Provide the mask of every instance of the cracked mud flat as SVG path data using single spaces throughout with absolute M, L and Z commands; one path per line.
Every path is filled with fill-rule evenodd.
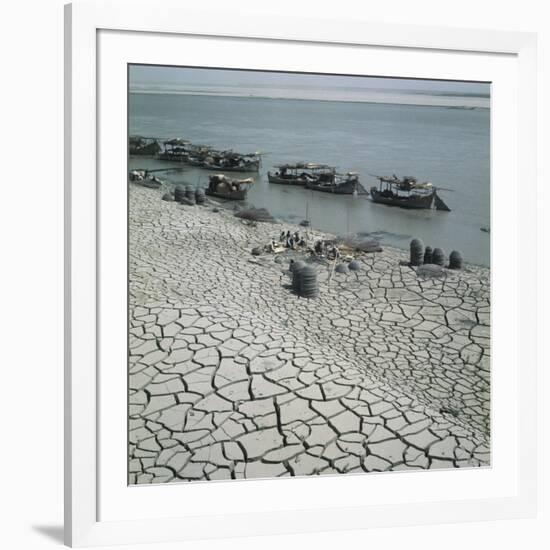
M 130 184 L 129 316 L 129 484 L 485 466 L 490 465 L 490 304 L 489 269 L 469 265 L 461 272 L 448 271 L 444 279 L 420 279 L 412 268 L 399 263 L 408 260 L 407 253 L 386 247 L 382 253 L 360 255 L 361 271 L 334 275 L 328 289 L 329 269 L 319 266 L 320 297 L 312 300 L 296 297 L 284 286 L 288 281 L 281 275 L 288 263 L 275 263 L 271 254 L 256 259 L 249 254 L 252 247 L 264 244 L 291 224 L 262 224 L 247 226 L 227 211 L 160 201 L 161 192 Z

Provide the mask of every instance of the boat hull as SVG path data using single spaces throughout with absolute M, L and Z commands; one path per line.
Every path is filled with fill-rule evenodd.
M 392 196 L 394 197 L 384 196 L 377 188 L 372 188 L 370 194 L 373 202 L 390 206 L 396 206 L 401 208 L 414 209 L 431 209 L 434 207 L 435 193 L 423 196 L 418 195 L 406 196 Z
M 186 162 L 190 165 L 196 167 L 203 167 L 204 165 L 204 161 L 193 158 L 188 158 Z
M 268 181 L 269 183 L 289 185 L 303 186 L 307 183 L 304 179 L 296 178 L 290 177 L 292 178 L 283 178 L 279 176 L 272 174 L 268 171 Z
M 161 153 L 156 157 L 160 160 L 174 162 L 182 163 L 186 163 L 188 160 L 188 155 L 184 154 L 173 154 Z
M 321 184 L 310 182 L 308 182 L 304 185 L 307 189 L 335 194 L 344 194 L 351 195 L 356 192 L 360 195 L 368 195 L 368 191 L 358 182 L 354 181 L 347 182 L 330 184 Z
M 214 170 L 218 172 L 238 172 L 242 173 L 259 172 L 259 163 L 254 163 L 249 165 L 243 166 L 221 166 L 205 163 L 200 165 L 203 169 L 210 170 Z
M 154 156 L 159 153 L 160 147 L 156 142 L 141 146 L 138 146 L 130 144 L 129 149 L 129 156 Z
M 207 195 L 212 196 L 228 200 L 246 200 L 247 190 L 227 191 L 213 191 L 206 188 L 205 193 Z

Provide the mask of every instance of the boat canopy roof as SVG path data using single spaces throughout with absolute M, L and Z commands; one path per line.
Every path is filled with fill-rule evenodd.
M 435 188 L 431 182 L 418 182 L 416 178 L 411 176 L 407 176 L 400 178 L 395 175 L 390 176 L 392 177 L 384 176 L 378 176 L 378 179 L 382 182 L 387 184 L 391 187 L 395 187 L 400 190 L 407 191 L 411 191 L 415 189 L 420 190 L 430 191 Z
M 299 162 L 297 163 L 290 163 L 275 165 L 276 168 L 281 169 L 295 169 L 316 170 L 335 170 L 335 167 L 325 164 L 307 162 Z
M 223 151 L 215 151 L 216 156 L 219 156 L 225 158 L 239 159 L 244 158 L 251 158 L 259 156 L 260 154 L 259 152 L 251 153 L 241 153 L 231 150 L 227 150 Z
M 213 151 L 213 147 L 209 145 L 199 144 L 191 144 L 191 142 L 188 142 L 194 150 L 204 150 Z
M 238 179 L 230 178 L 224 174 L 218 173 L 219 174 L 214 174 L 210 176 L 210 180 L 221 181 L 225 181 L 238 184 L 252 184 L 256 181 L 252 178 Z
M 129 142 L 132 143 L 159 142 L 159 138 L 153 137 L 149 137 L 137 135 L 130 135 L 129 138 Z
M 182 145 L 190 143 L 190 141 L 182 138 L 173 138 L 171 139 L 163 141 L 164 145 Z

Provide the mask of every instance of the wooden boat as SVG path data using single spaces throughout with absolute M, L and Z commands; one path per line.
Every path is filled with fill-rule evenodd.
M 201 165 L 203 169 L 230 172 L 258 172 L 260 167 L 261 161 L 260 153 L 242 154 L 231 151 L 227 151 L 219 152 L 211 151 L 208 157 L 205 158 L 203 164 Z
M 229 172 L 239 172 L 243 173 L 250 172 L 259 172 L 259 162 L 254 161 L 250 161 L 237 165 L 233 166 L 221 163 L 221 164 L 212 163 L 205 162 L 200 165 L 203 168 L 207 170 L 211 170 Z
M 180 138 L 173 138 L 162 141 L 163 149 L 159 146 L 159 141 L 164 138 L 145 138 L 133 135 L 130 139 L 130 154 L 140 154 L 154 156 L 161 160 L 188 164 L 210 170 L 229 172 L 258 172 L 261 164 L 261 157 L 262 153 L 258 152 L 247 154 L 243 154 L 230 150 L 222 151 L 216 150 L 207 145 L 193 144 L 188 140 Z
M 229 178 L 223 174 L 216 174 L 209 177 L 209 185 L 205 192 L 208 195 L 231 200 L 245 200 L 248 191 L 254 182 L 254 178 L 241 179 L 241 180 Z
M 397 206 L 402 208 L 417 209 L 434 209 L 451 211 L 438 195 L 437 190 L 431 183 L 427 182 L 419 183 L 415 177 L 407 176 L 400 178 L 394 175 L 391 177 L 377 176 L 380 182 L 379 187 L 372 187 L 370 191 L 371 199 L 374 202 L 391 206 Z
M 129 174 L 129 180 L 135 183 L 148 188 L 159 189 L 163 183 L 160 179 L 155 176 L 150 174 L 147 170 L 132 170 Z
M 130 136 L 129 141 L 129 154 L 132 156 L 155 156 L 160 152 L 161 148 L 156 138 L 150 138 L 138 136 Z
M 167 140 L 163 142 L 164 150 L 158 154 L 158 159 L 176 162 L 187 162 L 189 155 L 188 148 L 190 144 L 188 140 L 180 138 L 172 138 L 174 139 Z
M 202 166 L 206 158 L 214 152 L 212 147 L 205 145 L 193 144 L 188 140 L 180 138 L 174 138 L 163 142 L 164 149 L 158 156 L 159 160 L 164 160 L 185 163 L 195 166 Z
M 188 155 L 187 163 L 193 166 L 202 167 L 207 159 L 213 154 L 217 153 L 211 146 L 199 144 L 191 144 L 187 147 Z
M 335 168 L 324 164 L 310 163 L 296 163 L 292 164 L 284 164 L 275 166 L 276 172 L 268 171 L 268 183 L 305 186 L 307 182 L 325 178 L 329 179 L 335 172 Z
M 146 170 L 138 169 L 134 169 L 129 172 L 129 180 L 134 182 L 135 181 L 139 181 L 143 180 L 146 176 L 147 175 L 147 171 Z
M 204 160 L 201 160 L 200 158 L 193 156 L 188 156 L 187 163 L 192 166 L 201 167 L 204 165 Z
M 337 194 L 360 194 L 365 195 L 369 192 L 359 183 L 359 175 L 355 172 L 349 172 L 346 174 L 333 174 L 331 178 L 324 179 L 320 179 L 316 181 L 310 181 L 306 182 L 305 187 L 312 190 Z

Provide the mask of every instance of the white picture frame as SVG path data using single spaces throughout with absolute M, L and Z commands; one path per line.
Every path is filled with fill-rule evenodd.
M 118 7 L 85 2 L 65 7 L 66 132 L 65 202 L 66 306 L 65 391 L 66 413 L 65 455 L 66 459 L 65 522 L 66 545 L 75 546 L 160 542 L 212 537 L 305 532 L 326 529 L 330 517 L 330 529 L 343 529 L 485 519 L 528 517 L 535 514 L 536 488 L 535 396 L 536 392 L 535 365 L 536 270 L 532 260 L 536 257 L 535 241 L 527 237 L 536 233 L 536 219 L 525 194 L 519 194 L 518 181 L 536 181 L 536 35 L 525 33 L 436 28 L 359 22 L 351 20 L 329 21 L 291 17 L 263 19 L 257 17 L 196 11 L 174 5 L 171 9 L 157 10 L 153 2 Z M 113 33 L 132 33 L 133 39 L 172 40 L 179 36 L 221 41 L 255 41 L 277 46 L 324 45 L 336 48 L 406 50 L 413 67 L 417 56 L 429 52 L 461 56 L 486 55 L 505 58 L 514 65 L 517 91 L 508 98 L 517 110 L 511 113 L 516 134 L 507 146 L 513 148 L 515 196 L 509 206 L 518 205 L 508 238 L 512 256 L 517 262 L 517 273 L 493 277 L 508 277 L 517 300 L 517 310 L 512 308 L 514 333 L 506 344 L 522 354 L 500 354 L 510 373 L 508 383 L 517 375 L 510 429 L 514 459 L 503 472 L 513 471 L 513 482 L 499 495 L 480 492 L 474 497 L 463 495 L 447 500 L 433 496 L 414 502 L 363 502 L 357 494 L 342 507 L 332 502 L 320 509 L 303 506 L 297 509 L 222 510 L 214 514 L 187 512 L 180 517 L 168 517 L 165 512 L 117 519 L 101 508 L 101 498 L 109 492 L 110 474 L 98 475 L 110 448 L 100 436 L 105 401 L 117 399 L 112 391 L 106 396 L 105 376 L 99 376 L 100 349 L 98 339 L 110 302 L 99 302 L 100 266 L 101 246 L 106 247 L 103 224 L 109 223 L 98 181 L 101 174 L 98 158 L 102 145 L 98 143 L 99 53 L 100 34 Z M 316 494 L 315 480 L 259 481 L 256 489 L 247 481 L 247 491 L 264 491 L 297 492 Z M 323 491 L 332 495 L 331 501 L 354 491 L 358 477 L 324 479 Z M 189 485 L 173 485 L 155 497 L 159 501 L 181 498 Z M 494 401 L 493 420 L 507 405 L 498 398 Z M 380 488 L 389 483 L 392 475 L 371 481 Z M 205 483 L 193 486 L 194 495 L 206 494 Z M 113 136 L 125 135 L 126 127 L 111 131 Z M 499 233 L 493 232 L 493 247 L 498 247 Z M 147 488 L 133 488 L 132 498 Z M 498 345 L 499 336 L 494 326 L 493 341 Z M 476 480 L 465 482 L 473 491 Z M 109 264 L 101 261 L 102 274 Z M 125 146 L 114 139 L 114 147 Z M 125 63 L 122 53 L 116 60 Z M 493 471 L 500 467 L 497 459 Z

